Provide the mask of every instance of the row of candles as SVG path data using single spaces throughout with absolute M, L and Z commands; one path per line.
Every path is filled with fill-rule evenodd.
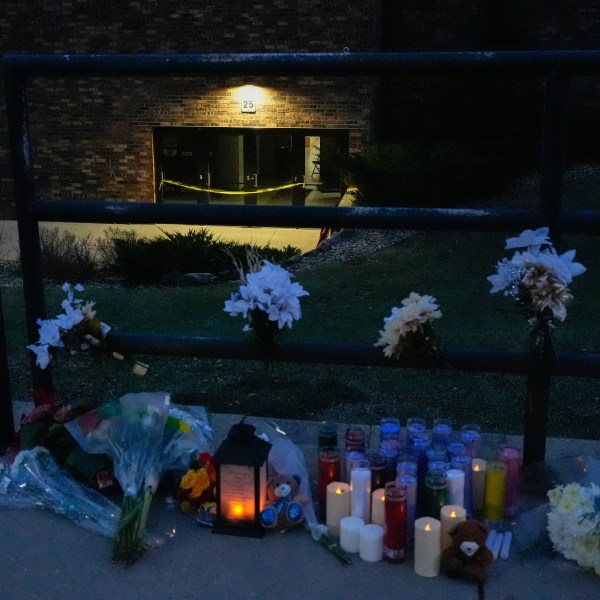
M 436 420 L 429 434 L 424 419 L 409 419 L 402 438 L 399 420 L 391 418 L 381 420 L 378 452 L 366 455 L 366 432 L 358 426 L 346 429 L 344 453 L 337 445 L 337 426 L 323 426 L 319 431 L 318 495 L 321 513 L 332 534 L 340 536 L 340 544 L 348 550 L 358 552 L 358 539 L 364 538 L 360 554 L 370 560 L 378 556 L 380 545 L 383 558 L 391 562 L 402 562 L 407 548 L 415 549 L 415 569 L 432 574 L 435 569 L 421 566 L 428 561 L 421 557 L 431 557 L 449 541 L 446 531 L 459 521 L 471 517 L 476 512 L 489 522 L 499 522 L 516 511 L 520 455 L 519 449 L 512 446 L 501 447 L 495 460 L 486 461 L 481 458 L 481 431 L 476 425 L 467 425 L 455 433 L 449 420 Z M 426 542 L 437 537 L 439 542 Z

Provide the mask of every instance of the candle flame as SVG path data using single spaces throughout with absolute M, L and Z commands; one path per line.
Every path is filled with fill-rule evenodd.
M 339 486 L 336 490 L 336 494 L 342 494 L 343 492 L 343 491 Z
M 476 463 L 473 467 L 473 470 L 476 471 L 480 471 L 480 466 L 477 464 Z
M 424 531 L 431 531 L 431 525 L 429 524 L 427 524 L 424 529 L 426 530 Z
M 241 517 L 244 513 L 244 509 L 243 505 L 239 504 L 236 504 L 232 506 L 232 512 L 235 517 Z
M 453 510 L 450 515 L 451 518 L 456 518 L 456 512 Z

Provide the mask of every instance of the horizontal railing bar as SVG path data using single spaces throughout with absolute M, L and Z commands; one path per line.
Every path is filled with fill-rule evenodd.
M 200 356 L 206 358 L 261 360 L 266 358 L 261 345 L 253 340 L 133 333 L 110 331 L 107 337 L 107 344 L 110 348 L 126 355 L 136 354 L 176 356 Z M 380 350 L 371 345 L 298 342 L 293 342 L 275 346 L 269 354 L 268 359 L 273 361 L 411 368 L 431 368 L 431 364 L 424 361 L 386 358 Z M 528 353 L 494 351 L 447 351 L 435 368 L 462 371 L 526 374 L 534 371 Z M 559 366 L 547 374 L 571 376 L 600 377 L 600 354 L 582 353 L 565 353 L 559 355 Z
M 109 223 L 128 224 L 134 223 L 145 224 L 158 223 L 192 225 L 237 225 L 295 227 L 367 228 L 393 229 L 495 231 L 510 231 L 542 225 L 542 216 L 536 211 L 427 208 L 347 207 L 318 207 L 237 205 L 233 206 L 218 205 L 158 204 L 121 202 L 55 201 L 34 201 L 31 215 L 40 221 Z
M 600 70 L 600 50 L 554 51 L 534 50 L 530 51 L 414 52 L 360 53 L 275 53 L 219 54 L 60 54 L 8 54 L 3 59 L 5 70 L 25 76 L 162 76 L 232 75 L 319 76 L 365 76 L 438 70 L 443 72 L 503 69 L 503 70 L 542 71 L 558 68 L 580 72 Z

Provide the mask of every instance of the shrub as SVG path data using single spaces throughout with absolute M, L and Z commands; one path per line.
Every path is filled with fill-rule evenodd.
M 480 156 L 468 146 L 449 144 L 417 145 L 402 144 L 374 145 L 361 154 L 353 155 L 341 161 L 347 184 L 358 187 L 357 202 L 372 206 L 447 207 L 473 200 L 496 185 L 488 170 L 484 168 Z
M 206 227 L 184 233 L 163 232 L 163 236 L 151 238 L 143 238 L 133 235 L 123 235 L 114 231 L 105 236 L 105 243 L 107 239 L 113 244 L 113 249 L 105 249 L 102 254 L 113 262 L 117 273 L 125 277 L 128 282 L 138 284 L 158 284 L 164 274 L 175 271 L 183 273 L 188 272 L 208 272 L 214 274 L 233 269 L 232 256 L 239 259 L 244 259 L 247 245 L 235 242 L 227 242 L 217 239 Z M 281 262 L 294 255 L 299 253 L 299 249 L 289 246 L 283 249 L 275 249 L 267 245 L 255 248 L 260 256 L 277 262 Z
M 40 235 L 41 258 L 43 275 L 47 278 L 61 282 L 68 281 L 84 282 L 95 277 L 99 272 L 96 244 L 91 238 L 91 234 L 81 238 L 68 231 L 60 232 L 59 227 L 50 229 L 40 228 Z

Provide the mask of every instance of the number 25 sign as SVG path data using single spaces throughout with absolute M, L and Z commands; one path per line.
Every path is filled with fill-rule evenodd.
M 256 111 L 256 104 L 254 99 L 242 99 L 241 102 L 241 112 L 244 113 L 255 113 Z

